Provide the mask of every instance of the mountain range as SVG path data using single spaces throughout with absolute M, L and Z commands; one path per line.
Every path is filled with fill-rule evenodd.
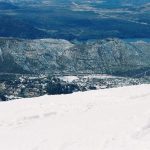
M 0 1 L 0 37 L 11 37 L 27 39 L 55 38 L 58 39 L 65 39 L 70 41 L 75 40 L 82 41 L 92 39 L 115 38 L 115 37 L 124 39 L 125 38 L 150 38 L 150 6 L 147 2 L 149 1 L 129 1 L 136 5 L 124 5 L 125 1 L 105 1 L 104 3 L 100 3 L 100 1 L 95 1 L 63 0 L 55 0 L 47 1 L 41 0 L 37 1 L 31 0 L 33 1 L 11 1 Z
M 149 49 L 149 42 L 125 42 L 129 39 L 137 39 L 139 40 L 144 39 L 148 40 L 150 37 L 150 7 L 149 0 L 145 0 L 131 1 L 127 0 L 123 1 L 119 0 L 94 1 L 64 0 L 37 0 L 39 1 L 31 0 L 8 0 L 6 1 L 0 0 L 0 37 L 5 37 L 0 39 L 0 73 L 47 73 L 58 74 L 62 73 L 66 74 L 91 73 L 126 74 L 131 74 L 133 75 L 138 73 L 147 71 L 150 65 L 149 58 L 150 54 Z
M 26 3 L 31 4 L 36 3 L 34 4 L 39 3 L 47 4 L 52 3 L 68 3 L 75 2 L 84 3 L 86 2 L 91 3 L 95 2 L 96 3 L 103 3 L 109 5 L 115 5 L 113 4 L 118 5 L 141 5 L 147 3 L 149 3 L 149 0 L 123 0 L 125 1 L 119 0 L 104 0 L 106 1 L 98 0 L 93 0 L 95 1 L 91 0 L 88 1 L 84 0 L 83 1 L 77 0 L 0 0 L 0 1 L 4 2 L 8 2 L 17 4 L 21 4 L 22 2 L 22 4 Z
M 35 74 L 33 73 L 60 74 L 87 74 L 91 73 L 98 74 L 104 74 L 127 75 L 132 75 L 134 76 L 142 73 L 143 76 L 145 73 L 149 74 L 150 59 L 149 61 L 150 53 L 149 49 L 150 47 L 150 42 L 138 42 L 132 43 L 117 39 L 94 40 L 85 42 L 77 43 L 72 43 L 68 41 L 64 40 L 50 39 L 34 40 L 30 40 L 10 39 L 0 38 L 0 72 L 7 73 L 30 73 Z

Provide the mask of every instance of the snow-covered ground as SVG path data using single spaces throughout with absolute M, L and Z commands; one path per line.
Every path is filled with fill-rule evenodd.
M 120 78 L 122 77 L 108 75 L 102 74 L 92 74 L 94 75 L 90 75 L 78 76 L 60 76 L 59 79 L 60 79 L 67 82 L 71 82 L 79 80 L 79 78 L 84 79 L 102 79 L 113 78 L 111 79 L 116 78 Z
M 76 93 L 70 95 L 50 96 L 45 96 L 38 98 L 12 101 L 0 103 L 0 150 L 150 150 L 150 85 L 141 85 L 139 86 L 135 86 L 102 90 Z

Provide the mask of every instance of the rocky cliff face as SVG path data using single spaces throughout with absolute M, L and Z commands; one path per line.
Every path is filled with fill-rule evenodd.
M 65 40 L 46 39 L 38 40 L 28 40 L 12 39 L 8 39 L 0 38 L 0 72 L 10 73 L 35 73 L 58 74 L 79 74 L 96 73 L 119 74 L 131 74 L 140 73 L 140 71 L 144 71 L 144 72 L 148 70 L 150 65 L 150 60 L 148 59 L 150 56 L 150 44 L 141 42 L 137 43 L 128 43 L 118 39 L 111 39 L 92 41 L 88 41 L 84 43 L 76 44 L 71 43 Z

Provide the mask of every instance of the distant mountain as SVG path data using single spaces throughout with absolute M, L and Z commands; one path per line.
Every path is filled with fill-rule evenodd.
M 145 72 L 150 69 L 150 59 L 149 61 L 150 54 L 149 47 L 150 49 L 150 44 L 142 42 L 136 43 L 128 43 L 118 39 L 110 39 L 94 41 L 89 41 L 85 43 L 75 44 L 69 42 L 65 40 L 44 39 L 42 40 L 26 40 L 8 39 L 0 38 L 0 48 L 1 52 L 0 61 L 0 72 L 9 73 L 7 72 L 16 73 L 37 73 L 60 74 L 77 74 L 84 73 L 82 74 L 91 73 L 102 73 L 124 75 L 134 75 L 139 74 Z
M 126 2 L 119 0 L 108 0 L 104 2 L 96 0 L 89 1 L 85 0 L 36 0 L 0 0 L 0 9 L 2 10 L 0 14 L 0 37 L 11 37 L 27 39 L 35 39 L 48 38 L 65 39 L 70 41 L 74 40 L 85 41 L 90 39 L 94 39 L 115 38 L 150 38 L 150 5 L 144 3 L 148 1 L 138 1 L 141 5 L 127 6 L 121 6 Z M 136 4 L 137 1 L 129 1 L 133 4 Z
M 82 0 L 83 1 L 77 0 L 0 0 L 0 1 L 4 2 L 8 2 L 18 4 L 41 4 L 39 3 L 43 4 L 47 4 L 54 3 L 60 4 L 64 3 L 62 4 L 68 4 L 66 3 L 70 4 L 74 2 L 81 3 L 103 3 L 109 5 L 142 5 L 150 2 L 149 0 L 123 0 L 125 1 L 119 0 L 104 0 L 106 1 L 98 0 L 88 0 L 90 1 Z
M 5 2 L 18 5 L 24 5 L 29 4 L 27 5 L 31 4 L 29 5 L 38 4 L 46 4 L 51 3 L 51 0 L 0 0 L 1 2 Z
M 123 6 L 136 5 L 134 6 L 138 5 L 142 5 L 150 2 L 149 0 L 105 0 L 104 3 L 111 6 L 112 5 L 123 5 L 121 6 L 125 5 Z
M 150 3 L 150 1 L 148 0 L 123 0 L 125 1 L 119 0 L 123 2 L 120 3 L 124 4 L 128 4 L 137 5 L 142 5 L 148 3 Z
M 0 0 L 0 10 L 4 10 L 7 9 L 7 10 L 12 9 L 16 9 L 19 8 L 15 5 L 11 3 L 7 2 L 1 2 Z

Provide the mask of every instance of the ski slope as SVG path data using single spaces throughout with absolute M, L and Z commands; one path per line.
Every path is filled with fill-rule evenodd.
M 150 150 L 150 85 L 140 85 L 138 86 L 134 86 L 85 92 L 83 93 L 80 92 L 69 95 L 47 96 L 22 100 L 18 100 L 0 103 L 0 150 Z

